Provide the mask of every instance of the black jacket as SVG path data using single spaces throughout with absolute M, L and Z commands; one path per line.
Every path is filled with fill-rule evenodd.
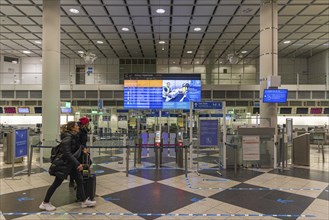
M 69 131 L 62 134 L 61 135 L 62 150 L 63 156 L 64 161 L 66 161 L 70 171 L 72 168 L 73 167 L 78 167 L 80 164 L 80 162 L 76 159 L 80 157 L 80 154 L 76 155 L 74 155 L 77 151 L 81 150 L 80 147 L 78 139 L 78 136 Z
M 85 127 L 80 127 L 80 130 L 78 134 L 79 138 L 80 146 L 81 144 L 84 148 L 85 147 L 87 146 L 87 142 L 89 129 Z

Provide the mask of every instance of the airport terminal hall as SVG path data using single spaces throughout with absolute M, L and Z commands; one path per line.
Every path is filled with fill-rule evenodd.
M 0 0 L 0 220 L 24 219 L 37 220 L 41 219 L 184 220 L 276 220 L 329 220 L 329 0 Z

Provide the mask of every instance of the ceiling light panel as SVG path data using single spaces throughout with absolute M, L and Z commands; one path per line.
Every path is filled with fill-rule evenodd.
M 103 6 L 86 6 L 84 7 L 87 12 L 90 16 L 96 15 L 97 16 L 106 16 L 107 14 L 107 13 L 104 8 Z
M 93 24 L 89 17 L 72 17 L 72 18 L 75 22 L 76 24 L 81 25 L 93 25 Z
M 114 26 L 110 25 L 101 25 L 103 26 L 98 26 L 99 29 L 101 33 L 105 34 L 106 33 L 111 33 L 116 32 L 116 30 Z
M 151 6 L 151 15 L 156 16 L 161 16 L 159 17 L 167 15 L 170 10 L 170 7 L 168 6 L 162 5 L 158 5 L 158 3 L 157 3 Z M 155 11 L 160 8 L 166 11 L 164 12 L 166 13 L 160 14 Z M 162 4 L 162 1 L 161 2 Z
M 217 9 L 215 13 L 215 15 L 223 16 L 224 15 L 230 15 L 234 14 L 237 8 L 237 6 L 227 6 L 219 5 L 221 6 L 217 7 Z
M 36 7 L 32 6 L 17 6 L 17 8 L 24 12 L 26 15 L 31 16 L 42 16 L 42 10 L 40 10 Z M 21 0 L 20 2 L 22 2 Z
M 215 5 L 199 6 L 200 5 L 196 6 L 194 11 L 194 15 L 199 16 L 209 16 L 213 14 L 213 11 L 215 7 Z
M 129 11 L 132 16 L 144 16 L 149 14 L 148 7 L 143 6 L 139 6 L 133 5 L 134 6 L 129 6 Z
M 128 16 L 128 14 L 127 10 L 125 6 L 118 6 L 118 5 L 114 7 L 108 6 L 106 6 L 106 7 L 108 11 L 111 16 Z
M 1 5 L 1 11 L 4 15 L 11 16 L 19 15 L 23 15 L 20 11 L 15 8 L 11 6 Z
M 112 25 L 112 24 L 111 20 L 107 17 L 92 17 L 92 19 L 95 23 L 97 25 Z
M 295 15 L 299 13 L 299 12 L 305 8 L 305 6 L 293 5 L 294 6 L 289 5 L 285 7 L 284 6 L 283 11 L 282 9 L 279 13 L 279 16 L 284 15 Z
M 188 5 L 186 6 L 176 6 L 176 4 L 174 8 L 173 6 L 173 15 L 175 16 L 190 15 L 188 16 L 189 18 L 192 12 L 193 7 Z

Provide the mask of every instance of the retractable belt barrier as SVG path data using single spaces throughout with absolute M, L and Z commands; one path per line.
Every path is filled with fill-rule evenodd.
M 168 148 L 185 149 L 185 176 L 187 176 L 187 156 L 188 150 L 191 144 L 182 146 L 177 145 L 173 144 L 169 144 L 158 146 L 157 146 L 153 144 L 137 144 L 134 146 L 87 146 L 84 148 L 94 149 L 98 149 L 102 148 L 109 149 L 121 149 L 126 148 L 126 176 L 128 176 L 129 166 L 129 161 L 130 149 L 134 149 L 135 151 L 134 155 L 135 155 L 134 161 L 135 161 L 134 165 L 136 168 L 136 150 L 142 148 L 150 148 L 159 149 Z M 33 148 L 37 148 L 42 149 L 40 148 L 46 149 L 50 149 L 56 146 L 49 146 L 35 145 L 31 145 L 30 156 L 29 154 L 30 160 L 29 158 L 28 172 L 28 176 L 30 176 L 31 172 L 32 162 L 33 152 Z M 41 156 L 40 155 L 40 160 L 42 160 Z

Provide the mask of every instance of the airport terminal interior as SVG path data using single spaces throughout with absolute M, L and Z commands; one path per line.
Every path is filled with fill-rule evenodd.
M 204 220 L 227 219 L 302 219 L 329 220 L 329 0 L 0 0 L 0 219 L 132 219 L 136 220 L 169 219 Z M 90 190 L 95 189 L 95 195 L 90 194 L 89 199 L 97 202 L 93 207 L 81 208 L 76 189 L 66 179 L 56 191 L 50 201 L 56 210 L 46 211 L 39 208 L 49 187 L 56 178 L 48 173 L 51 162 L 51 151 L 60 141 L 60 127 L 72 120 L 88 126 L 87 146 L 92 164 L 82 174 L 86 184 L 90 178 L 96 179 L 95 187 L 85 184 Z

